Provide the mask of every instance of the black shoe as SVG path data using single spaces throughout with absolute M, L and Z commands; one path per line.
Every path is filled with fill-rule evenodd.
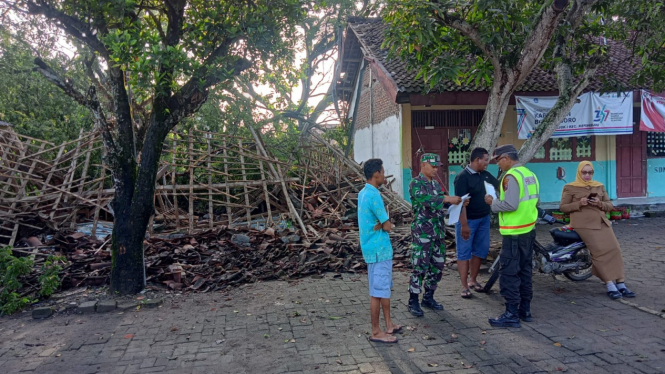
M 626 288 L 622 288 L 618 290 L 621 293 L 622 297 L 628 298 L 632 298 L 636 297 L 636 294 L 632 291 Z
M 514 314 L 509 311 L 505 311 L 503 314 L 496 318 L 491 318 L 488 320 L 491 326 L 496 327 L 521 327 L 520 320 L 517 314 Z
M 614 300 L 621 299 L 622 297 L 622 293 L 618 291 L 608 291 L 607 294 L 610 298 Z
M 519 318 L 524 322 L 532 322 L 533 320 L 532 315 L 530 311 L 530 302 L 524 301 L 523 300 L 520 304 L 518 311 Z
M 411 314 L 417 317 L 422 317 L 424 314 L 423 310 L 421 309 L 417 294 L 411 294 L 408 305 L 408 309 Z
M 518 304 L 506 304 L 506 309 L 504 313 L 500 316 L 496 318 L 491 318 L 488 320 L 491 326 L 496 327 L 521 327 L 520 320 L 518 314 Z
M 421 302 L 422 307 L 426 307 L 435 310 L 442 310 L 445 308 L 441 304 L 436 302 L 433 297 L 433 291 L 426 291 L 423 297 L 422 304 Z
M 532 316 L 530 312 L 527 312 L 519 311 L 519 319 L 524 322 L 532 322 L 533 320 Z

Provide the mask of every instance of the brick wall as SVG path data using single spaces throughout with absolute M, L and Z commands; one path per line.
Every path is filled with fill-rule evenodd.
M 399 115 L 399 107 L 388 95 L 377 79 L 375 74 L 372 74 L 373 83 L 372 84 L 372 95 L 370 95 L 369 82 L 370 84 L 370 67 L 368 66 L 365 70 L 358 109 L 354 114 L 356 118 L 355 126 L 356 130 L 369 127 L 370 123 L 370 96 L 373 98 L 373 124 L 379 123 L 389 117 Z

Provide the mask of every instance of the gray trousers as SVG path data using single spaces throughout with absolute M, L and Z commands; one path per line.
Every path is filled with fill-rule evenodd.
M 533 296 L 532 277 L 532 271 L 533 247 L 536 234 L 535 229 L 528 233 L 520 235 L 503 237 L 502 248 L 500 255 L 500 293 L 504 298 L 507 305 L 518 305 L 522 302 L 530 302 Z

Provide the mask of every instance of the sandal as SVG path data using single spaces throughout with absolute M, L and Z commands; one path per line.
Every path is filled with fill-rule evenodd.
M 398 325 L 394 325 L 392 332 L 385 331 L 387 332 L 385 333 L 392 334 L 401 333 L 403 328 L 403 326 Z
M 470 299 L 472 296 L 470 289 L 464 289 L 461 294 L 461 297 L 465 299 Z
M 484 286 L 482 286 L 478 283 L 474 283 L 476 284 L 469 284 L 470 287 L 476 292 L 484 292 Z
M 398 342 L 398 338 L 394 337 L 376 338 L 370 337 L 368 338 L 370 342 L 384 343 L 387 344 L 393 344 Z

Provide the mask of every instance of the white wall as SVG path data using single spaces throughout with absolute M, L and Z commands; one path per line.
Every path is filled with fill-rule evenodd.
M 383 160 L 384 167 L 386 176 L 392 175 L 393 181 L 391 187 L 398 195 L 403 196 L 403 183 L 401 163 L 401 120 L 398 115 L 387 118 L 381 122 L 373 126 L 356 130 L 354 137 L 354 158 L 356 162 L 360 163 L 372 158 L 379 158 Z

